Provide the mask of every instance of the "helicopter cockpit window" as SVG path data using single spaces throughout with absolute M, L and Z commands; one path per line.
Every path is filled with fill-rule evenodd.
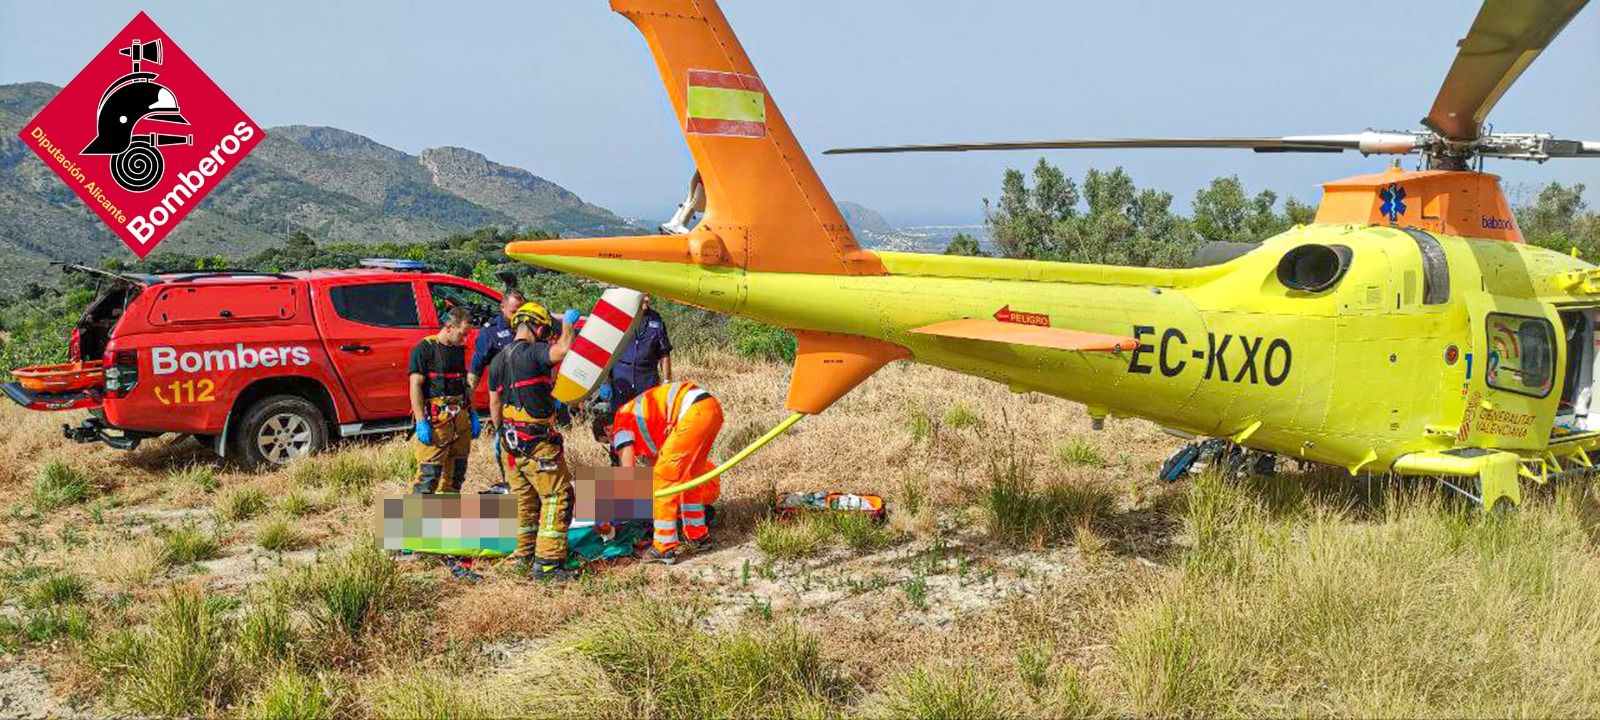
M 1488 351 L 1486 381 L 1490 387 L 1537 397 L 1547 396 L 1552 387 L 1554 364 L 1554 335 L 1550 324 L 1546 319 L 1491 313 L 1486 320 Z

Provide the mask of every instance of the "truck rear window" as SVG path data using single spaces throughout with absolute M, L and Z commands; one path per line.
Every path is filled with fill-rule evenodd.
M 181 286 L 157 289 L 149 314 L 149 320 L 154 325 L 239 322 L 292 319 L 296 314 L 298 289 L 293 283 L 244 284 L 226 284 Z
M 338 286 L 330 289 L 330 297 L 334 310 L 341 318 L 354 322 L 381 327 L 414 328 L 421 327 L 420 319 L 413 286 L 410 282 L 397 282 Z

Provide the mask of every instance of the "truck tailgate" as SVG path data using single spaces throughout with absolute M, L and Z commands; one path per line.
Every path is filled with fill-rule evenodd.
M 16 382 L 0 384 L 0 391 L 16 403 L 30 410 L 55 411 L 95 408 L 101 406 L 101 399 L 98 390 L 93 388 L 62 393 L 42 393 L 26 389 Z

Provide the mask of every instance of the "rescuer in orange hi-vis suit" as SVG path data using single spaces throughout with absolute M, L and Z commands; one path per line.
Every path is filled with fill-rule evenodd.
M 708 457 L 724 419 L 720 403 L 710 393 L 691 382 L 673 382 L 648 389 L 616 411 L 611 430 L 611 448 L 622 467 L 632 467 L 642 462 L 652 465 L 653 491 L 688 481 L 714 469 Z M 678 559 L 680 515 L 684 539 L 693 542 L 704 541 L 709 532 L 708 512 L 720 493 L 720 483 L 715 479 L 676 495 L 653 498 L 654 535 L 652 544 L 640 558 L 647 562 L 673 564 Z

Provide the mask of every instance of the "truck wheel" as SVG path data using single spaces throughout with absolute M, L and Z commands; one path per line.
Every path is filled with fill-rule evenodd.
M 315 404 L 298 395 L 274 395 L 261 399 L 245 411 L 232 437 L 237 455 L 247 467 L 280 466 L 322 450 L 327 444 L 327 430 L 323 414 Z

